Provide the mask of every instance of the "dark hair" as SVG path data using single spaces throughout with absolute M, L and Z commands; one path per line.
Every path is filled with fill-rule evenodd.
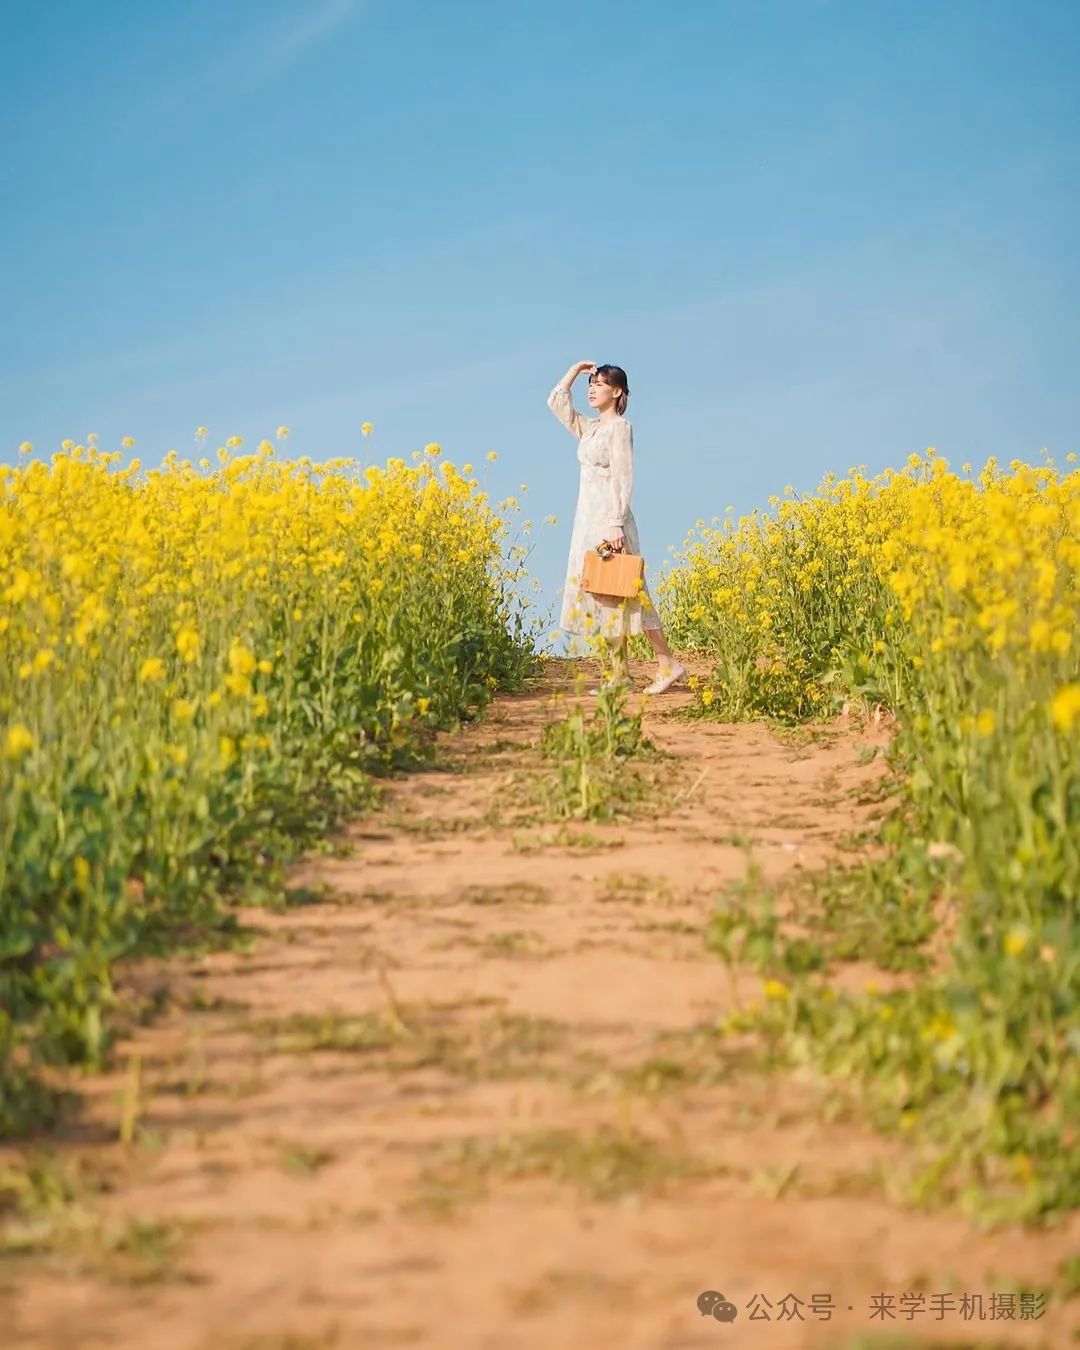
M 595 377 L 602 377 L 606 383 L 614 389 L 620 391 L 617 396 L 615 404 L 617 413 L 622 416 L 625 412 L 629 395 L 628 379 L 625 371 L 619 366 L 607 364 L 597 366 L 595 375 L 590 377 L 590 384 Z

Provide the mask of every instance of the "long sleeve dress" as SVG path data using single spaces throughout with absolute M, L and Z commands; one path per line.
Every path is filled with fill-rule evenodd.
M 640 554 L 638 529 L 631 507 L 633 472 L 633 426 L 625 417 L 587 418 L 574 408 L 571 391 L 559 382 L 548 396 L 548 407 L 578 440 L 579 492 L 573 524 L 560 621 L 562 629 L 580 635 L 597 634 L 616 639 L 662 626 L 645 584 L 639 597 L 604 601 L 581 588 L 581 578 L 586 552 L 604 539 L 611 526 L 623 527 L 626 553 Z

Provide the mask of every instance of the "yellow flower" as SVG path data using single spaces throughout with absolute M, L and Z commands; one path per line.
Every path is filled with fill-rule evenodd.
M 1071 730 L 1080 712 L 1080 683 L 1072 682 L 1061 687 L 1054 695 L 1050 705 L 1052 721 L 1059 729 L 1065 731 Z
M 763 982 L 763 990 L 765 997 L 771 1000 L 784 1000 L 790 997 L 790 990 L 788 986 L 778 980 L 772 979 L 768 979 Z
M 369 422 L 364 422 L 361 427 L 361 432 L 365 437 L 369 435 L 373 429 L 373 424 Z
M 703 705 L 707 707 L 710 706 L 714 698 L 714 691 L 710 688 L 706 688 L 702 693 L 701 697 Z
M 252 684 L 248 675 L 233 672 L 225 676 L 223 682 L 225 686 L 230 692 L 239 697 L 246 697 L 252 692 Z
M 178 767 L 182 767 L 188 762 L 188 751 L 186 747 L 181 745 L 168 745 L 166 748 L 166 753 L 174 765 Z
M 496 451 L 492 450 L 487 453 L 486 458 L 489 462 L 494 462 L 498 459 L 498 455 Z
M 424 448 L 424 454 L 430 457 L 438 456 L 441 452 L 441 446 L 437 443 L 428 443 Z
M 286 426 L 278 426 L 276 433 L 276 438 L 280 440 L 285 439 L 290 435 L 290 429 Z
M 956 1034 L 956 1027 L 948 1015 L 936 1014 L 923 1029 L 921 1035 L 924 1042 L 936 1040 L 943 1042 L 952 1039 Z
M 190 663 L 198 659 L 200 644 L 198 634 L 195 629 L 185 626 L 178 631 L 176 638 L 176 648 L 178 653 L 186 663 Z
M 269 710 L 269 704 L 266 695 L 260 693 L 255 695 L 251 701 L 251 705 L 252 715 L 256 717 L 266 716 Z
M 180 723 L 190 722 L 195 717 L 195 706 L 186 698 L 176 698 L 171 705 L 171 713 L 174 719 Z
M 206 437 L 207 433 L 207 428 L 204 426 L 199 426 L 196 430 L 196 438 L 202 439 Z
M 249 676 L 256 668 L 256 659 L 253 653 L 241 643 L 234 642 L 229 651 L 228 660 L 230 670 L 233 675 Z
M 129 449 L 133 447 L 135 443 L 134 438 L 130 436 L 124 436 L 121 441 L 121 446 L 125 449 Z
M 21 723 L 14 723 L 7 730 L 5 740 L 5 753 L 8 758 L 19 758 L 34 747 L 35 739 L 31 731 Z
M 993 712 L 989 710 L 984 710 L 978 714 L 975 720 L 975 728 L 978 734 L 985 736 L 992 734 L 995 728 L 996 722 L 995 716 Z
M 158 682 L 163 679 L 165 674 L 165 662 L 160 658 L 154 657 L 144 660 L 139 670 L 139 682 L 144 683 Z
M 420 714 L 422 716 L 426 715 L 430 706 L 430 699 L 426 697 L 419 697 L 417 700 L 417 707 Z
M 1013 927 L 1005 936 L 1003 940 L 1003 949 L 1008 956 L 1020 956 L 1030 943 L 1030 935 L 1027 930 L 1019 927 Z
M 20 454 L 27 455 L 31 453 L 33 449 L 32 443 L 25 441 L 19 445 Z
M 272 663 L 265 658 L 258 661 L 256 669 L 263 674 L 270 674 L 273 668 Z
M 223 734 L 219 739 L 219 756 L 218 761 L 219 769 L 228 768 L 236 758 L 236 744 L 233 738 Z
M 226 439 L 226 446 L 231 449 L 239 448 L 243 443 L 243 438 L 237 435 L 233 435 Z

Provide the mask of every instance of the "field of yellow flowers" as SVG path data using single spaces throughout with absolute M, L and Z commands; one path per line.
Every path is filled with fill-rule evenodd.
M 801 935 L 785 937 L 776 916 L 717 914 L 711 940 L 722 954 L 750 931 L 766 977 L 762 1004 L 742 1017 L 769 1032 L 779 1056 L 812 1064 L 846 1085 L 879 1125 L 918 1142 L 928 1160 L 920 1184 L 989 1217 L 1040 1217 L 1080 1202 L 1080 635 L 1080 472 L 1013 460 L 1005 473 L 992 458 L 975 478 L 930 451 L 874 478 L 828 476 L 812 498 L 770 498 L 774 512 L 695 526 L 658 591 L 669 634 L 680 649 L 709 655 L 715 670 L 698 689 L 697 715 L 737 719 L 766 716 L 790 723 L 830 716 L 852 697 L 888 708 L 898 724 L 889 755 L 903 800 L 882 829 L 888 856 L 821 877 Z M 869 960 L 892 977 L 858 994 L 841 994 L 829 982 L 829 970 L 844 960 Z
M 34 1069 L 46 1063 L 99 1063 L 106 1048 L 113 962 L 164 934 L 203 929 L 223 919 L 222 900 L 242 886 L 248 900 L 280 893 L 283 863 L 372 793 L 372 774 L 423 755 L 435 729 L 481 710 L 496 687 L 516 687 L 532 664 L 534 645 L 516 583 L 524 550 L 505 541 L 512 498 L 495 509 L 471 473 L 439 460 L 439 446 L 365 470 L 349 459 L 280 461 L 269 440 L 245 455 L 238 436 L 196 466 L 170 452 L 161 467 L 142 473 L 139 461 L 70 441 L 45 463 L 25 444 L 16 467 L 0 467 L 0 1134 L 49 1117 L 50 1101 Z

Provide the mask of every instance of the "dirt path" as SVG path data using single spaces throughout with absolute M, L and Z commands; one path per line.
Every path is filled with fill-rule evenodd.
M 354 855 L 313 857 L 294 869 L 295 904 L 281 914 L 246 908 L 240 918 L 259 933 L 253 948 L 141 965 L 129 978 L 155 1006 L 153 1018 L 134 1023 L 121 1051 L 141 1056 L 139 1110 L 127 1112 L 133 1143 L 116 1138 L 132 1083 L 125 1071 L 83 1080 L 80 1121 L 65 1127 L 51 1171 L 75 1180 L 26 1232 L 43 1251 L 4 1262 L 4 1346 L 174 1350 L 307 1350 L 314 1347 L 627 1348 L 1065 1345 L 1077 1320 L 1056 1309 L 1038 1321 L 973 1323 L 929 1310 L 885 1325 L 899 1340 L 873 1340 L 872 1294 L 988 1292 L 994 1280 L 1043 1286 L 1080 1237 L 1076 1223 L 1051 1234 L 977 1233 L 958 1217 L 908 1212 L 887 1198 L 894 1146 L 851 1124 L 823 1120 L 812 1083 L 763 1073 L 744 1049 L 723 1047 L 699 1030 L 761 987 L 750 971 L 733 984 L 701 933 L 726 883 L 745 876 L 747 843 L 767 879 L 819 864 L 884 809 L 870 790 L 884 767 L 859 752 L 887 743 L 887 729 L 837 723 L 803 745 L 754 725 L 681 724 L 665 715 L 691 695 L 653 699 L 646 730 L 675 759 L 664 771 L 669 809 L 629 823 L 528 824 L 507 785 L 540 762 L 530 749 L 572 664 L 556 662 L 534 693 L 500 698 L 482 722 L 441 740 L 444 769 L 391 782 L 385 806 L 344 831 Z M 698 1314 L 696 1298 L 715 1289 L 739 1308 L 734 1326 Z M 778 1320 L 787 1294 L 804 1301 L 803 1320 Z M 769 1320 L 747 1320 L 754 1294 L 770 1300 Z M 829 1322 L 810 1311 L 814 1295 L 834 1303 Z

